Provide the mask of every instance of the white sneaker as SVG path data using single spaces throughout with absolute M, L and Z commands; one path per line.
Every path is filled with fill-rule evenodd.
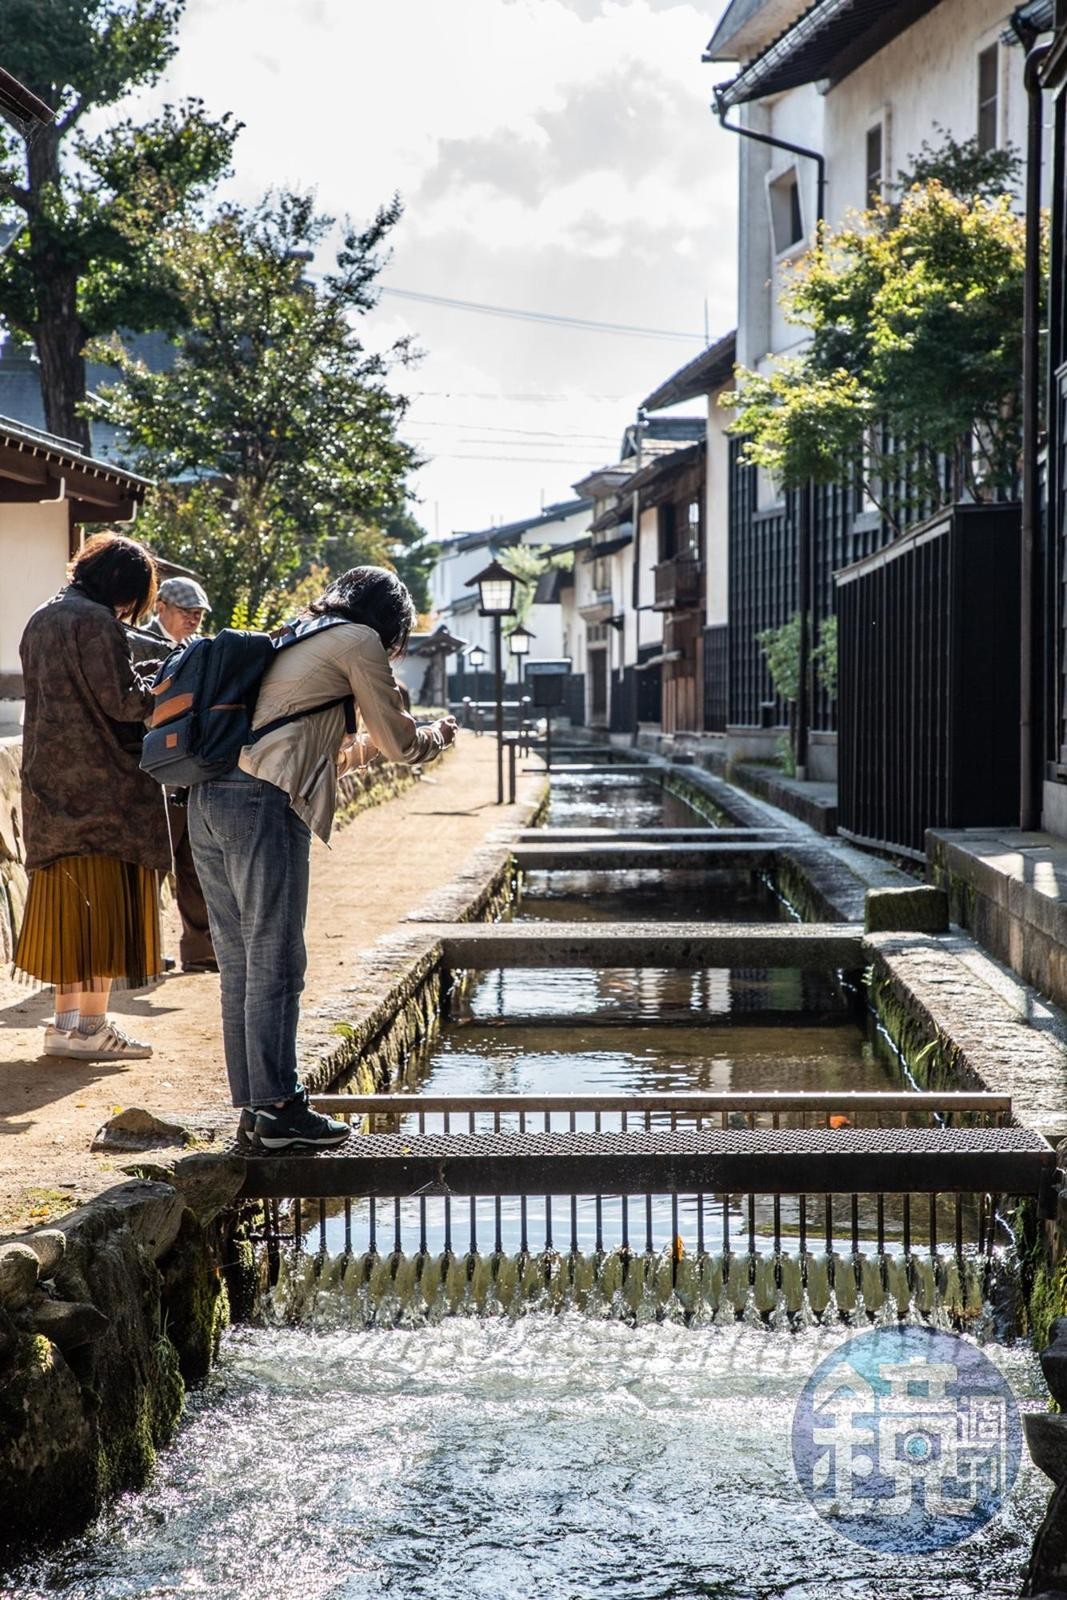
M 86 1035 L 77 1031 L 66 1033 L 53 1027 L 46 1031 L 46 1053 L 84 1060 L 143 1060 L 152 1057 L 153 1048 L 150 1044 L 129 1038 L 114 1022 L 108 1021 L 92 1035 Z

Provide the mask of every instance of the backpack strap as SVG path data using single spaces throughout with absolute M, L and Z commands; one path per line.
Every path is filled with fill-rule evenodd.
M 266 735 L 282 727 L 303 719 L 340 706 L 344 706 L 346 731 L 350 736 L 356 732 L 356 724 L 354 695 L 348 694 L 313 707 L 276 718 L 254 731 L 247 742 L 253 745 Z
M 345 730 L 350 736 L 356 733 L 356 721 L 354 696 L 350 693 L 305 710 L 288 714 L 272 720 L 251 734 L 247 744 L 254 744 L 269 733 L 296 721 L 341 706 L 345 708 Z M 279 651 L 290 647 L 326 629 L 348 623 L 349 619 L 333 615 L 326 615 L 304 625 L 293 621 L 283 624 L 273 637 L 275 650 Z

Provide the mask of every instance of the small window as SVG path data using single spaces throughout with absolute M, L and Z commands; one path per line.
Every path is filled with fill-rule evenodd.
M 780 256 L 801 243 L 804 237 L 803 217 L 797 173 L 794 166 L 769 183 L 768 190 L 775 253 Z
M 701 521 L 699 500 L 693 499 L 688 502 L 687 509 L 687 543 L 689 556 L 699 558 L 701 545 L 700 532 Z
M 874 205 L 881 201 L 883 196 L 884 162 L 883 139 L 883 124 L 879 122 L 868 129 L 866 136 L 866 189 L 867 205 Z
M 978 101 L 977 134 L 979 150 L 984 151 L 995 149 L 998 144 L 998 106 L 999 52 L 998 45 L 994 43 L 978 55 Z

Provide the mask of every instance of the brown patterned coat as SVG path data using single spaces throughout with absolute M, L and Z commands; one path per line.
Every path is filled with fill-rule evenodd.
M 65 856 L 102 855 L 163 871 L 170 867 L 171 851 L 163 788 L 138 768 L 145 719 L 154 705 L 146 680 L 135 671 L 122 625 L 111 610 L 72 586 L 38 609 L 29 620 L 20 645 L 26 697 L 22 774 L 23 818 L 27 868 L 37 870 Z

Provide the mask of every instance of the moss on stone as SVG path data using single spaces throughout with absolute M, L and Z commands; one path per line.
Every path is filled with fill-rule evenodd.
M 186 1385 L 192 1386 L 204 1382 L 216 1358 L 222 1331 L 229 1321 L 229 1302 L 218 1259 L 207 1234 L 190 1209 L 183 1214 L 181 1229 L 164 1265 L 162 1302 L 168 1337 L 177 1354 L 181 1375 Z
M 229 1240 L 224 1275 L 227 1292 L 227 1309 L 230 1320 L 237 1322 L 250 1320 L 254 1313 L 259 1286 L 259 1264 L 255 1248 L 248 1234 L 248 1222 L 242 1221 L 239 1229 L 232 1234 Z M 264 1220 L 263 1212 L 257 1210 L 256 1219 L 261 1225 Z
M 1046 1254 L 1037 1264 L 1026 1300 L 1028 1331 L 1036 1350 L 1041 1351 L 1049 1342 L 1052 1325 L 1056 1318 L 1067 1315 L 1067 1256 L 1054 1266 Z M 1053 1401 L 1053 1409 L 1058 1409 Z
M 880 932 L 912 932 L 934 934 L 947 932 L 949 925 L 949 909 L 947 897 L 942 889 L 929 885 L 916 885 L 902 888 L 868 888 L 865 899 L 865 931 L 869 933 Z
M 930 1026 L 911 1009 L 893 977 L 876 965 L 868 969 L 865 979 L 869 1002 L 874 1013 L 915 1079 L 924 1088 L 947 1087 L 958 1078 L 954 1047 L 938 1033 L 931 1034 Z
M 662 786 L 664 791 L 682 800 L 704 820 L 717 827 L 728 827 L 736 825 L 733 819 L 714 802 L 703 788 L 686 780 L 674 773 L 662 775 Z

